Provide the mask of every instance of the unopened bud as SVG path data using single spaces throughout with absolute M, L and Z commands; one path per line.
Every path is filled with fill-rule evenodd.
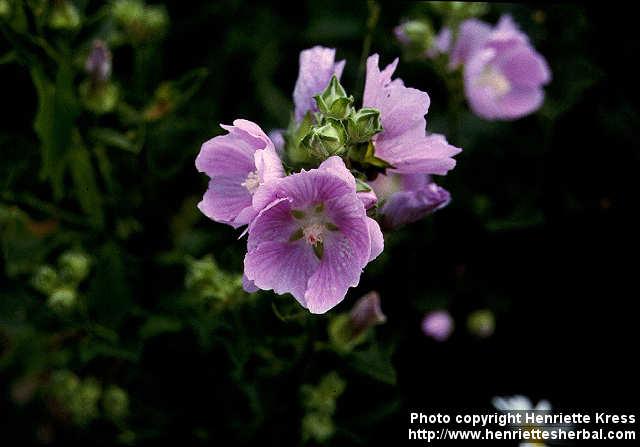
M 426 314 L 422 322 L 422 329 L 424 334 L 440 342 L 444 341 L 449 338 L 454 328 L 454 323 L 450 314 L 444 310 L 438 310 Z
M 83 105 L 89 110 L 97 114 L 104 114 L 113 111 L 118 103 L 120 95 L 118 87 L 112 82 L 103 82 L 97 83 L 87 80 L 79 85 L 79 92 Z
M 345 146 L 347 138 L 346 132 L 341 122 L 333 119 L 327 119 L 326 124 L 316 127 L 311 128 L 308 134 L 303 138 L 302 143 L 314 157 L 323 160 L 334 155 L 342 155 L 346 150 Z
M 169 22 L 169 20 L 166 10 L 163 6 L 153 5 L 146 5 L 140 0 L 117 0 L 112 7 L 112 14 L 116 20 L 122 25 L 132 41 L 137 42 L 145 42 L 154 40 L 163 36 Z
M 49 20 L 49 26 L 52 28 L 62 30 L 72 30 L 77 29 L 80 25 L 81 21 L 79 13 L 72 1 L 62 0 L 60 1 L 53 2 L 53 8 L 50 13 Z
M 83 253 L 75 251 L 69 251 L 62 254 L 59 259 L 58 262 L 60 269 L 61 281 L 67 281 L 73 284 L 77 284 L 86 278 L 90 270 L 90 265 L 91 263 L 89 257 Z
M 63 313 L 73 308 L 76 303 L 77 299 L 77 294 L 75 290 L 68 288 L 60 288 L 51 293 L 47 301 L 47 305 L 56 311 Z
M 75 422 L 80 425 L 85 425 L 97 417 L 99 413 L 98 408 L 98 403 L 102 392 L 102 388 L 99 382 L 94 378 L 85 378 L 82 382 L 77 391 L 70 399 L 69 404 Z
M 467 325 L 469 332 L 481 338 L 487 338 L 491 336 L 495 329 L 495 318 L 492 312 L 487 309 L 475 311 L 468 316 Z
M 351 96 L 348 96 L 335 75 L 334 75 L 326 89 L 320 94 L 315 96 L 316 103 L 320 112 L 327 117 L 339 120 L 346 118 L 351 113 L 351 105 L 355 99 Z
M 435 1 L 430 3 L 430 7 L 438 13 L 443 16 L 445 21 L 449 23 L 457 23 L 466 19 L 483 15 L 488 11 L 488 4 L 485 2 L 474 2 L 452 1 Z
M 10 2 L 7 0 L 0 0 L 0 18 L 3 19 L 11 16 L 12 8 Z
M 372 291 L 360 298 L 349 313 L 341 313 L 332 318 L 329 324 L 328 329 L 329 339 L 333 348 L 337 351 L 343 353 L 347 353 L 366 339 L 367 331 L 374 326 L 386 322 L 386 317 L 382 312 L 380 306 L 380 298 L 378 292 Z
M 59 279 L 58 274 L 55 269 L 48 265 L 44 265 L 39 268 L 36 272 L 32 280 L 32 284 L 35 289 L 44 294 L 48 295 L 52 293 L 59 285 Z
M 352 142 L 357 143 L 367 142 L 376 134 L 383 131 L 380 118 L 380 113 L 377 109 L 369 108 L 362 108 L 348 117 L 347 124 L 347 131 Z
M 101 40 L 97 39 L 92 43 L 92 48 L 85 62 L 85 71 L 90 75 L 93 80 L 103 82 L 108 80 L 111 74 L 112 62 L 112 55 L 106 43 Z
M 399 42 L 411 49 L 421 53 L 427 50 L 431 45 L 435 34 L 430 23 L 424 20 L 411 20 L 401 24 L 394 29 L 394 33 Z
M 127 392 L 118 386 L 112 385 L 105 390 L 103 397 L 103 407 L 107 416 L 113 420 L 119 420 L 127 415 L 129 407 L 129 398 Z
M 352 329 L 354 336 L 356 337 L 363 333 L 368 329 L 376 325 L 386 322 L 386 317 L 382 312 L 380 305 L 380 295 L 375 291 L 371 291 L 359 299 L 354 306 L 349 315 Z

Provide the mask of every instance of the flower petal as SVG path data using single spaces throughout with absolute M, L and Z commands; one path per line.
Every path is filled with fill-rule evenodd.
M 307 307 L 305 292 L 308 280 L 318 268 L 319 261 L 310 246 L 300 239 L 296 242 L 264 242 L 246 254 L 244 262 L 244 273 L 249 280 L 253 281 L 256 287 L 265 290 L 272 290 L 278 294 L 290 293 L 299 301 L 302 306 Z
M 377 258 L 382 252 L 384 248 L 384 239 L 379 224 L 373 219 L 367 216 L 367 223 L 369 231 L 370 239 L 371 250 L 370 251 L 369 262 Z
M 203 214 L 214 221 L 231 225 L 237 228 L 242 224 L 237 225 L 233 223 L 234 219 L 247 207 L 251 208 L 251 196 L 247 189 L 241 185 L 245 177 L 241 175 L 234 176 L 218 176 L 211 180 L 202 200 L 198 203 L 198 207 Z
M 354 287 L 358 285 L 360 276 L 370 254 L 370 243 L 368 226 L 363 218 L 359 225 L 349 228 L 347 232 L 342 227 L 340 232 L 331 233 L 324 241 L 324 254 L 319 267 L 308 281 L 307 290 L 304 296 L 310 313 L 324 313 L 335 306 L 343 300 L 349 287 Z M 366 255 L 363 262 L 362 257 L 363 251 Z
M 489 24 L 476 19 L 468 19 L 461 24 L 459 29 L 457 38 L 453 49 L 450 55 L 449 67 L 454 68 L 461 64 L 466 64 L 473 54 L 485 44 L 489 37 L 492 30 Z
M 449 192 L 432 182 L 419 189 L 409 189 L 397 192 L 391 195 L 379 211 L 384 217 L 384 226 L 390 229 L 393 229 L 405 224 L 414 222 L 419 220 L 431 213 L 446 206 L 450 201 L 450 196 Z
M 263 150 L 254 152 L 254 160 L 259 180 L 261 184 L 264 184 L 279 178 L 285 177 L 286 174 L 282 165 L 282 162 L 273 146 L 271 146 Z
M 408 174 L 417 173 L 444 175 L 456 166 L 456 162 L 452 157 L 459 153 L 461 149 L 451 145 L 440 135 L 427 135 L 423 132 L 422 136 L 407 134 L 391 140 L 375 141 L 375 155 L 393 165 L 392 172 L 404 173 Z
M 294 114 L 296 121 L 300 122 L 308 111 L 317 111 L 316 103 L 313 97 L 323 91 L 326 87 L 334 74 L 340 79 L 345 64 L 345 60 L 335 63 L 335 49 L 327 48 L 319 46 L 301 51 L 299 59 L 299 72 L 293 93 L 295 108 Z
M 376 53 L 367 59 L 367 71 L 363 102 L 363 106 L 379 109 L 383 131 L 376 136 L 376 140 L 392 139 L 406 133 L 411 129 L 419 129 L 424 132 L 426 125 L 424 117 L 428 110 L 430 102 L 428 94 L 416 89 L 405 87 L 399 78 L 391 82 L 391 77 L 398 63 L 397 59 L 383 70 L 379 71 L 378 62 L 379 58 Z
M 257 287 L 256 287 L 254 282 L 250 280 L 243 274 L 242 278 L 242 282 L 243 290 L 248 293 L 252 293 L 256 292 L 261 289 Z
M 253 155 L 256 148 L 244 139 L 232 134 L 228 134 L 215 137 L 204 143 L 196 159 L 196 166 L 199 171 L 205 173 L 211 177 L 219 176 L 240 175 L 246 176 L 255 169 Z

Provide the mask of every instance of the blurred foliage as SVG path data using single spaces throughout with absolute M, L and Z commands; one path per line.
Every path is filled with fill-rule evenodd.
M 0 132 L 0 271 L 0 439 L 47 443 L 79 441 L 101 444 L 168 441 L 208 443 L 228 439 L 235 445 L 261 443 L 286 445 L 315 444 L 363 445 L 384 435 L 387 422 L 399 416 L 414 390 L 401 387 L 399 369 L 411 375 L 414 350 L 432 346 L 420 337 L 419 321 L 426 310 L 448 306 L 456 317 L 469 319 L 469 330 L 480 338 L 488 336 L 509 310 L 510 301 L 498 284 L 487 284 L 467 265 L 477 259 L 471 242 L 539 230 L 560 217 L 593 208 L 606 211 L 620 199 L 590 188 L 576 189 L 566 186 L 551 149 L 566 140 L 562 124 L 575 118 L 579 107 L 603 80 L 602 61 L 586 51 L 593 32 L 584 10 L 576 6 L 479 5 L 406 3 L 315 1 L 295 6 L 257 4 L 250 7 L 240 0 L 153 3 L 140 0 L 91 1 L 87 0 L 0 0 L 0 73 L 10 111 Z M 207 184 L 192 165 L 201 143 L 222 131 L 217 124 L 243 117 L 258 122 L 265 129 L 280 128 L 288 123 L 299 50 L 317 44 L 338 47 L 338 57 L 349 60 L 344 75 L 349 85 L 363 84 L 363 61 L 370 49 L 388 63 L 401 51 L 391 32 L 402 19 L 423 17 L 434 27 L 483 13 L 493 21 L 503 12 L 510 11 L 550 62 L 554 76 L 545 105 L 537 115 L 512 123 L 486 123 L 465 110 L 456 91 L 425 61 L 401 62 L 399 72 L 406 84 L 427 90 L 431 96 L 429 131 L 445 133 L 453 144 L 464 148 L 457 168 L 444 182 L 455 198 L 450 208 L 428 220 L 387 236 L 385 254 L 368 268 L 361 285 L 334 314 L 313 317 L 288 296 L 248 295 L 241 288 L 243 246 L 234 231 L 206 220 L 195 207 Z M 379 290 L 389 324 L 370 330 L 356 341 L 342 339 L 339 327 L 355 298 L 374 288 Z M 631 135 L 639 120 L 628 102 L 602 102 L 594 112 L 621 138 Z M 96 38 L 106 43 L 112 54 L 113 72 L 105 80 L 84 69 Z M 595 174 L 591 171 L 579 183 L 591 185 Z M 493 309 L 473 313 L 479 306 Z

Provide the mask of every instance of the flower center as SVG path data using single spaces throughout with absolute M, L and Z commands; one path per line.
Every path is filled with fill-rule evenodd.
M 491 89 L 496 96 L 500 97 L 508 93 L 511 89 L 511 85 L 507 77 L 498 70 L 490 66 L 487 66 L 480 75 L 477 81 L 477 85 L 481 87 L 487 87 Z
M 246 179 L 245 182 L 241 183 L 241 186 L 245 187 L 249 192 L 250 194 L 254 194 L 257 189 L 260 185 L 260 182 L 259 177 L 256 171 L 253 171 L 248 174 Z
M 310 245 L 314 246 L 319 243 L 323 243 L 323 235 L 326 228 L 323 224 L 315 222 L 317 223 L 312 223 L 303 227 L 303 236 L 306 242 Z

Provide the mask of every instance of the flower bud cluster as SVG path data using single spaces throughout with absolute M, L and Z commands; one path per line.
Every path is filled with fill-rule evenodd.
M 35 289 L 48 296 L 47 304 L 53 309 L 58 312 L 64 313 L 72 309 L 76 306 L 78 299 L 78 287 L 85 280 L 89 274 L 91 265 L 91 259 L 85 254 L 79 251 L 66 251 L 58 258 L 57 269 L 50 265 L 43 265 L 36 271 L 32 279 L 32 284 Z
M 358 110 L 353 107 L 354 97 L 348 95 L 334 74 L 325 90 L 314 97 L 318 110 L 315 114 L 316 123 L 309 126 L 301 140 L 301 145 L 313 159 L 322 161 L 332 156 L 348 157 L 357 153 L 361 146 L 366 146 L 375 135 L 383 130 L 380 119 L 380 112 L 373 108 L 364 107 Z
M 323 377 L 318 385 L 314 386 L 306 384 L 301 387 L 301 395 L 304 408 L 305 406 L 306 413 L 302 421 L 302 433 L 305 441 L 312 440 L 319 443 L 325 443 L 334 435 L 335 429 L 333 417 L 336 407 L 336 401 L 346 388 L 346 383 L 334 370 Z
M 125 390 L 115 385 L 110 385 L 103 389 L 103 385 L 94 377 L 80 378 L 73 372 L 68 370 L 59 370 L 52 373 L 48 388 L 49 396 L 54 399 L 62 411 L 61 416 L 70 418 L 72 422 L 78 425 L 85 426 L 100 416 L 102 408 L 105 418 L 117 423 L 123 420 L 129 412 L 129 396 Z

